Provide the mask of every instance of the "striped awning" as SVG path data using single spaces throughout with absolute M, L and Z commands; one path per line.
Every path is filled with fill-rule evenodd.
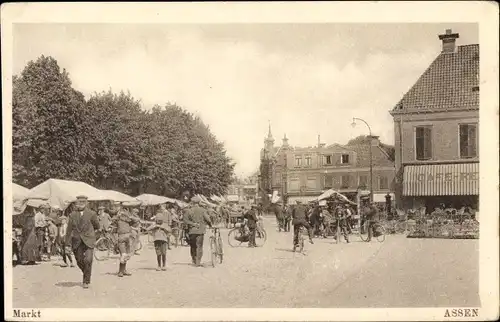
M 460 164 L 447 164 L 425 165 L 419 165 L 405 166 L 404 170 L 403 187 L 403 196 L 435 196 L 458 195 L 479 195 L 479 163 L 462 163 Z

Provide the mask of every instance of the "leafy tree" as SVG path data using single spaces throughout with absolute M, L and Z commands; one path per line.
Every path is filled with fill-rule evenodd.
M 86 177 L 88 168 L 85 164 L 86 155 L 88 151 L 87 147 L 82 139 L 81 133 L 85 132 L 82 109 L 85 103 L 83 94 L 73 89 L 68 74 L 63 68 L 61 72 L 56 60 L 50 57 L 42 56 L 34 62 L 30 61 L 18 77 L 13 77 L 13 100 L 12 104 L 13 116 L 13 178 L 18 182 L 27 186 L 33 186 L 40 183 L 49 178 L 73 179 L 78 180 Z

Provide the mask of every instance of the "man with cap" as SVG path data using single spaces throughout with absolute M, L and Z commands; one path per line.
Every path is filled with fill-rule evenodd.
M 75 205 L 75 210 L 69 215 L 67 228 L 66 229 L 66 245 L 71 245 L 78 266 L 81 270 L 83 274 L 83 288 L 88 288 L 91 280 L 91 276 L 93 257 L 93 250 L 96 240 L 95 231 L 99 229 L 99 221 L 96 213 L 93 211 L 87 208 L 87 196 L 78 196 Z
M 249 230 L 249 247 L 257 247 L 256 242 L 256 232 L 258 219 L 257 212 L 258 214 L 258 209 L 257 205 L 253 204 L 252 203 L 251 208 L 251 209 L 244 214 L 244 219 L 247 219 L 247 223 Z
M 132 227 L 137 225 L 138 219 L 130 214 L 129 212 L 122 209 L 120 202 L 113 202 L 111 207 L 110 212 L 113 216 L 112 221 L 117 230 L 118 240 L 118 246 L 120 254 L 118 277 L 128 276 L 132 275 L 126 269 L 126 263 L 130 258 L 132 250 Z
M 309 224 L 308 220 L 306 207 L 298 200 L 296 202 L 297 204 L 292 211 L 292 223 L 294 227 L 294 241 L 293 239 L 294 245 L 293 250 L 295 251 L 296 247 L 298 244 L 298 240 L 300 229 L 301 227 L 305 227 L 307 230 L 309 238 L 309 243 L 314 244 L 312 237 L 311 227 Z
M 370 242 L 372 237 L 374 228 L 376 225 L 378 221 L 379 217 L 378 211 L 376 207 L 373 203 L 367 205 L 364 209 L 365 219 L 367 223 L 368 235 L 367 242 Z
M 188 232 L 189 236 L 190 252 L 192 260 L 193 265 L 200 267 L 204 267 L 201 265 L 201 261 L 203 254 L 203 247 L 204 235 L 206 231 L 206 225 L 212 228 L 212 224 L 209 216 L 207 212 L 204 208 L 200 206 L 201 198 L 195 196 L 191 198 L 192 206 L 187 210 L 185 215 L 183 219 L 189 230 Z

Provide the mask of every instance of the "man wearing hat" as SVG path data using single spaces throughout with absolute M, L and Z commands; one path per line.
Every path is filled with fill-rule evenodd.
M 128 276 L 132 275 L 126 270 L 126 262 L 130 259 L 132 242 L 132 227 L 138 224 L 138 218 L 131 215 L 128 211 L 122 210 L 120 202 L 114 202 L 111 207 L 110 211 L 113 216 L 112 221 L 117 228 L 118 240 L 118 246 L 120 254 L 120 258 L 118 275 L 119 277 Z
M 306 228 L 308 233 L 310 243 L 313 244 L 311 228 L 308 221 L 306 208 L 298 199 L 296 202 L 297 204 L 292 211 L 292 220 L 293 218 L 292 224 L 294 227 L 294 245 L 293 249 L 295 249 L 298 244 L 298 240 L 300 229 L 302 226 Z
M 247 222 L 250 233 L 249 236 L 249 247 L 257 247 L 256 242 L 256 232 L 258 219 L 257 215 L 258 209 L 257 205 L 253 204 L 252 204 L 250 210 L 245 213 L 244 218 L 247 219 Z
M 75 205 L 75 210 L 69 215 L 68 224 L 66 230 L 66 245 L 71 245 L 78 266 L 81 270 L 83 274 L 83 288 L 88 288 L 91 280 L 91 276 L 93 257 L 93 249 L 95 245 L 96 239 L 95 231 L 99 229 L 99 221 L 96 213 L 93 211 L 87 208 L 87 196 L 78 196 Z
M 204 208 L 200 206 L 201 199 L 197 196 L 194 196 L 191 200 L 192 206 L 187 210 L 185 215 L 183 219 L 189 230 L 188 232 L 189 236 L 190 252 L 192 260 L 193 265 L 200 267 L 204 267 L 201 265 L 201 261 L 203 254 L 203 247 L 204 235 L 206 231 L 206 225 L 212 228 L 212 224 L 209 216 L 207 212 Z

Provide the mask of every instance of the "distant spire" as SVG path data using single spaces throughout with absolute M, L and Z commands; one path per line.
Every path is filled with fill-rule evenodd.
M 268 128 L 268 139 L 272 139 L 271 124 L 269 120 L 268 121 L 268 125 L 269 123 Z

